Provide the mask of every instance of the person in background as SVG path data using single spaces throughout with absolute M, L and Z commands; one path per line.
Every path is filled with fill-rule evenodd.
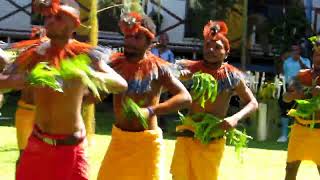
M 296 76 L 301 69 L 309 69 L 311 66 L 310 60 L 307 58 L 303 58 L 301 55 L 301 48 L 297 45 L 295 44 L 291 46 L 291 55 L 286 59 L 285 60 L 283 66 L 283 71 L 285 78 L 286 86 L 288 87 L 292 81 Z M 293 103 L 287 103 L 282 101 L 281 103 L 280 101 L 280 106 L 282 111 L 281 124 L 281 135 L 278 139 L 277 142 L 287 142 L 288 138 L 288 127 L 290 119 L 286 114 L 287 114 L 287 110 L 291 108 L 293 105 Z
M 170 40 L 168 34 L 166 33 L 164 33 L 160 35 L 159 40 L 159 44 L 158 44 L 153 48 L 151 50 L 152 53 L 157 56 L 169 62 L 174 64 L 175 62 L 175 60 L 173 52 L 168 48 L 168 44 Z

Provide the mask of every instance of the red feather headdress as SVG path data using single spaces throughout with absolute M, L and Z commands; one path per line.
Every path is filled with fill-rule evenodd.
M 45 16 L 51 15 L 53 14 L 57 14 L 59 10 L 60 2 L 60 0 L 32 0 L 32 7 L 33 11 L 37 12 Z
M 63 13 L 66 14 L 74 19 L 76 26 L 79 26 L 80 24 L 80 16 L 79 5 L 73 0 L 32 0 L 32 7 L 34 12 L 37 12 L 44 16 L 55 15 L 59 13 Z
M 155 38 L 155 34 L 145 27 L 143 27 L 142 22 L 142 16 L 138 13 L 134 12 L 130 12 L 132 13 L 124 14 L 121 18 L 119 24 L 119 26 L 121 31 L 125 36 L 130 35 L 134 35 L 139 32 L 143 32 L 148 37 L 151 39 L 153 39 Z
M 228 28 L 225 22 L 221 21 L 214 21 L 210 20 L 205 26 L 203 31 L 203 35 L 205 40 L 212 40 L 216 41 L 221 40 L 223 43 L 227 51 L 231 50 L 230 49 L 230 46 L 229 41 L 226 36 L 228 32 Z

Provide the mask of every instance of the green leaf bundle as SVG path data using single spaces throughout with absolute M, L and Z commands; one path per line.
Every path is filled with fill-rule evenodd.
M 239 159 L 241 159 L 242 153 L 243 148 L 247 147 L 247 146 L 249 139 L 253 139 L 252 137 L 247 135 L 245 129 L 243 132 L 236 129 L 232 129 L 231 131 L 227 132 L 226 136 L 229 141 L 229 144 L 234 145 L 236 154 Z
M 53 89 L 54 90 L 59 92 L 63 92 L 61 83 L 59 83 L 57 79 L 61 77 L 60 74 L 60 72 L 55 68 L 49 66 L 48 63 L 42 62 L 43 63 L 38 63 L 28 76 L 27 81 L 33 86 L 39 86 L 43 87 L 46 86 Z
M 90 78 L 91 72 L 89 64 L 91 62 L 90 58 L 86 55 L 80 55 L 70 59 L 66 59 L 61 62 L 60 73 L 63 79 L 65 79 L 80 78 L 83 84 L 85 84 L 91 90 L 95 97 L 98 97 L 100 100 L 100 97 L 98 89 L 94 83 Z
M 206 101 L 214 102 L 217 96 L 218 86 L 218 84 L 214 77 L 212 75 L 205 73 L 198 72 L 194 74 L 192 78 L 193 82 L 193 84 L 191 88 L 192 99 L 199 102 L 202 108 L 203 107 L 204 109 Z
M 149 128 L 148 127 L 148 120 L 143 114 L 140 107 L 130 98 L 126 98 L 124 101 L 123 106 L 124 113 L 127 119 L 132 120 L 130 119 L 136 118 L 145 129 Z
M 97 73 L 90 67 L 91 59 L 86 55 L 78 55 L 73 58 L 62 60 L 59 68 L 50 67 L 47 63 L 43 62 L 36 65 L 29 75 L 28 80 L 31 85 L 36 86 L 46 86 L 51 88 L 59 92 L 63 92 L 63 80 L 66 80 L 74 78 L 80 78 L 83 84 L 84 84 L 93 92 L 94 96 L 100 99 L 99 91 L 108 93 L 109 92 L 106 86 L 106 80 L 99 77 Z
M 320 110 L 320 96 L 316 96 L 309 99 L 301 100 L 296 100 L 297 106 L 296 104 L 296 109 L 290 110 L 288 114 L 290 116 L 297 116 L 306 119 L 312 119 L 314 114 L 315 113 Z
M 202 144 L 209 144 L 212 140 L 214 138 L 218 138 L 222 136 L 226 136 L 229 141 L 230 144 L 235 146 L 235 150 L 237 155 L 240 159 L 242 153 L 242 149 L 246 147 L 248 143 L 248 139 L 252 139 L 252 137 L 247 135 L 245 131 L 245 129 L 243 132 L 236 129 L 235 128 L 228 131 L 226 131 L 222 130 L 219 126 L 220 124 L 223 120 L 210 114 L 206 113 L 198 113 L 191 116 L 185 116 L 179 112 L 179 116 L 182 122 L 182 124 L 186 125 L 190 125 L 194 127 L 195 128 L 194 137 L 199 140 Z M 194 119 L 201 119 L 201 121 L 197 122 L 191 120 Z

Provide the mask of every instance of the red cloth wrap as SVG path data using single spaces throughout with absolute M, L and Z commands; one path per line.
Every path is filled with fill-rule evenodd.
M 76 145 L 57 146 L 53 146 L 45 143 L 40 140 L 33 135 L 28 139 L 28 144 L 21 157 L 19 163 L 17 167 L 16 178 L 18 180 L 88 180 L 88 166 L 87 159 L 84 147 L 84 141 Z M 42 136 L 54 139 L 66 138 L 68 135 L 51 135 L 42 133 Z

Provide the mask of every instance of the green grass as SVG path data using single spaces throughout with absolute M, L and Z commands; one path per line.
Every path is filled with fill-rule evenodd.
M 286 151 L 280 150 L 270 150 L 251 148 L 248 149 L 245 154 L 245 162 L 242 164 L 236 159 L 233 147 L 228 146 L 226 149 L 220 170 L 220 179 L 223 180 L 272 180 L 283 179 L 284 175 L 285 162 L 286 158 Z M 18 154 L 15 136 L 15 128 L 2 126 L 0 129 L 0 137 L 7 137 L 5 138 L 1 138 L 0 145 L 0 180 L 14 180 L 15 163 Z M 96 179 L 97 174 L 107 148 L 110 139 L 110 135 L 95 135 L 94 142 L 89 148 L 90 170 L 90 176 L 92 180 Z M 315 165 L 308 162 L 302 164 L 298 176 L 298 180 L 314 180 L 319 179 Z M 170 180 L 171 178 L 169 171 L 170 164 L 174 148 L 174 140 L 165 140 L 166 152 L 166 180 Z
M 272 141 L 260 142 L 252 141 L 245 153 L 245 160 L 242 165 L 236 158 L 233 147 L 227 146 L 220 168 L 220 176 L 219 180 L 279 180 L 284 179 L 286 156 L 286 144 L 279 144 Z M 106 151 L 110 138 L 110 132 L 113 120 L 112 111 L 110 105 L 97 106 L 98 113 L 96 114 L 97 120 L 97 135 L 95 135 L 93 144 L 89 147 L 90 179 L 95 180 L 102 160 Z M 18 151 L 16 143 L 15 129 L 13 126 L 13 120 L 0 120 L 0 180 L 14 180 L 15 164 L 18 155 Z M 313 180 L 320 179 L 317 172 L 316 166 L 310 162 L 304 162 L 301 166 L 297 180 Z M 165 140 L 166 151 L 165 160 L 166 164 L 165 168 L 166 168 L 165 180 L 170 180 L 171 176 L 169 170 L 174 148 L 174 138 L 167 133 L 164 134 Z M 15 98 L 11 98 L 1 111 L 6 116 L 13 117 L 16 100 Z M 174 130 L 174 124 L 170 122 L 169 131 Z

